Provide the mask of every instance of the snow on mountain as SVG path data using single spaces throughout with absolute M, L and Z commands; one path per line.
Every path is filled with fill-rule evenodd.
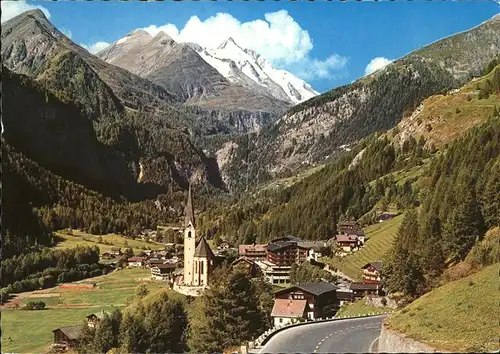
M 308 84 L 287 71 L 274 68 L 264 57 L 249 49 L 245 49 L 239 46 L 232 38 L 228 38 L 215 49 L 203 48 L 196 44 L 192 44 L 192 48 L 196 50 L 204 60 L 230 81 L 255 90 L 256 89 L 260 91 L 265 90 L 274 97 L 295 104 L 302 102 L 319 94 Z

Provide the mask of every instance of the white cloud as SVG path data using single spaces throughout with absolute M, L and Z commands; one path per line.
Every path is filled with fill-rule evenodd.
M 61 32 L 67 37 L 71 39 L 72 37 L 72 31 L 68 29 L 63 28 L 59 30 L 61 31 L 59 32 Z
M 372 59 L 365 69 L 365 74 L 368 75 L 378 70 L 383 68 L 392 62 L 393 60 L 388 59 L 384 57 L 377 57 L 373 59 Z
M 313 47 L 313 42 L 307 30 L 302 29 L 300 25 L 290 16 L 286 10 L 282 10 L 272 13 L 266 13 L 263 18 L 247 22 L 241 22 L 228 13 L 219 13 L 202 21 L 196 16 L 192 16 L 180 31 L 174 24 L 167 24 L 159 26 L 153 25 L 143 28 L 153 36 L 163 31 L 169 35 L 178 42 L 194 42 L 204 47 L 215 48 L 230 36 L 241 46 L 256 51 L 277 67 L 291 70 L 297 75 L 307 79 L 332 77 L 332 70 L 336 70 L 345 66 L 348 59 L 335 54 L 324 60 L 311 58 L 309 54 Z
M 87 50 L 89 52 L 93 54 L 95 54 L 103 50 L 109 46 L 110 44 L 111 43 L 100 41 L 92 44 L 80 44 L 80 46 L 81 46 Z
M 43 12 L 48 19 L 50 19 L 50 13 L 47 9 L 42 6 L 37 5 L 37 6 L 29 4 L 23 0 L 17 1 L 1 1 L 1 24 L 8 20 L 22 13 L 30 10 L 39 9 Z
M 330 79 L 336 76 L 335 72 L 337 72 L 345 67 L 348 61 L 348 58 L 336 54 L 329 56 L 326 60 L 308 59 L 304 60 L 297 63 L 296 68 L 290 68 L 299 76 L 306 80 L 317 79 Z

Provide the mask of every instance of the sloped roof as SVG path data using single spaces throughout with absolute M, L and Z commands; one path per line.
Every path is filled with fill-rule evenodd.
M 240 255 L 244 254 L 248 252 L 265 252 L 267 244 L 254 244 L 248 245 L 242 244 L 238 246 L 238 251 Z
M 336 235 L 336 241 L 339 242 L 355 242 L 358 240 L 358 236 L 356 235 Z
M 276 294 L 290 291 L 293 289 L 299 289 L 305 292 L 318 296 L 324 293 L 332 291 L 335 291 L 339 288 L 334 285 L 330 283 L 324 282 L 320 282 L 318 283 L 306 283 L 293 286 L 285 289 L 279 290 L 274 294 Z
M 301 300 L 279 299 L 275 299 L 275 300 L 271 315 L 273 317 L 291 317 L 295 318 L 304 316 L 305 308 L 308 300 Z
M 160 264 L 156 264 L 152 267 L 154 268 L 155 267 L 159 269 L 175 269 L 176 267 L 176 265 L 172 263 L 164 263 Z
M 361 290 L 378 290 L 379 286 L 378 284 L 367 284 L 358 282 L 354 282 L 350 284 L 349 289 L 354 290 L 352 291 Z
M 336 295 L 337 293 L 337 299 L 340 300 L 351 300 L 353 298 L 354 294 L 352 292 L 344 291 L 337 290 Z
M 281 237 L 271 240 L 271 243 L 284 242 L 294 242 L 296 243 L 302 241 L 300 238 L 290 235 L 285 236 Z
M 374 261 L 376 262 L 370 262 L 366 264 L 362 267 L 362 269 L 366 269 L 367 268 L 371 265 L 372 266 L 378 271 L 382 270 L 383 262 L 379 261 Z
M 185 209 L 185 227 L 189 227 L 188 226 L 190 222 L 194 228 L 195 226 L 195 215 L 192 201 L 191 188 L 191 183 L 189 186 L 188 194 L 188 198 Z
M 198 243 L 198 245 L 197 245 L 194 253 L 194 257 L 203 257 L 207 258 L 212 259 L 215 257 L 204 237 L 202 237 Z
M 326 242 L 324 241 L 302 241 L 298 243 L 299 246 L 310 249 L 314 249 L 316 251 L 320 250 L 322 247 L 326 247 Z
M 93 313 L 87 316 L 87 318 L 92 317 L 90 316 L 94 316 L 101 320 L 104 318 L 105 314 L 111 315 L 109 314 L 111 313 L 104 311 L 99 311 L 101 312 Z
M 63 327 L 53 330 L 53 332 L 60 331 L 67 337 L 71 340 L 76 340 L 80 338 L 82 333 L 83 327 L 82 325 L 72 325 L 74 326 Z
M 250 265 L 254 265 L 255 263 L 254 261 L 245 257 L 240 257 L 233 262 L 232 263 L 233 266 L 241 262 L 245 262 Z

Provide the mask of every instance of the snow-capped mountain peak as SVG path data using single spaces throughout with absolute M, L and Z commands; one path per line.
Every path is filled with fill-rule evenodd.
M 204 60 L 230 81 L 241 85 L 289 102 L 295 104 L 302 102 L 319 94 L 308 84 L 287 71 L 274 68 L 266 59 L 253 50 L 241 47 L 231 36 L 224 41 L 215 49 L 203 48 L 193 44 L 192 46 Z

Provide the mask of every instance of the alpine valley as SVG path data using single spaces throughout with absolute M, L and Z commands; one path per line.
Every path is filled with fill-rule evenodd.
M 387 324 L 441 350 L 472 352 L 498 351 L 496 316 L 489 316 L 498 302 L 490 279 L 500 261 L 500 14 L 473 28 L 430 43 L 349 84 L 319 94 L 309 84 L 230 37 L 210 49 L 196 43 L 176 41 L 166 33 L 136 29 L 94 55 L 68 38 L 38 9 L 25 12 L 2 23 L 2 282 L 0 294 L 7 327 L 1 342 L 8 352 L 42 352 L 62 329 L 84 327 L 82 352 L 232 352 L 242 344 L 262 340 L 274 325 L 281 330 L 281 315 L 273 315 L 273 304 L 293 302 L 272 292 L 283 285 L 306 284 L 315 296 L 337 291 L 342 282 L 386 290 L 379 304 L 357 301 L 334 308 L 350 318 L 372 310 L 394 300 L 394 309 L 414 302 L 391 317 Z M 272 274 L 276 265 L 258 266 L 256 259 L 235 258 L 250 249 L 266 254 L 290 246 L 301 250 L 295 258 L 277 251 L 271 257 L 287 257 L 286 282 L 252 275 L 259 267 Z M 304 336 L 304 348 L 314 348 L 339 338 L 318 326 L 318 333 Z M 330 316 L 310 318 L 303 295 L 299 295 L 301 322 Z M 365 326 L 347 327 L 347 321 L 335 321 L 342 330 L 371 331 Z M 74 325 L 85 318 L 108 324 L 100 327 Z M 365 265 L 377 272 L 364 284 Z M 27 311 L 45 308 L 45 300 L 49 306 L 46 317 Z M 235 265 L 239 262 L 252 266 L 242 273 Z M 147 271 L 144 260 L 161 262 Z M 115 312 L 87 314 L 89 308 Z M 34 332 L 26 344 L 25 326 Z M 98 280 L 68 285 L 88 277 Z M 146 259 L 157 251 L 163 259 Z M 191 289 L 202 288 L 194 301 Z M 343 244 L 356 236 L 356 246 Z M 38 300 L 25 303 L 28 294 Z

